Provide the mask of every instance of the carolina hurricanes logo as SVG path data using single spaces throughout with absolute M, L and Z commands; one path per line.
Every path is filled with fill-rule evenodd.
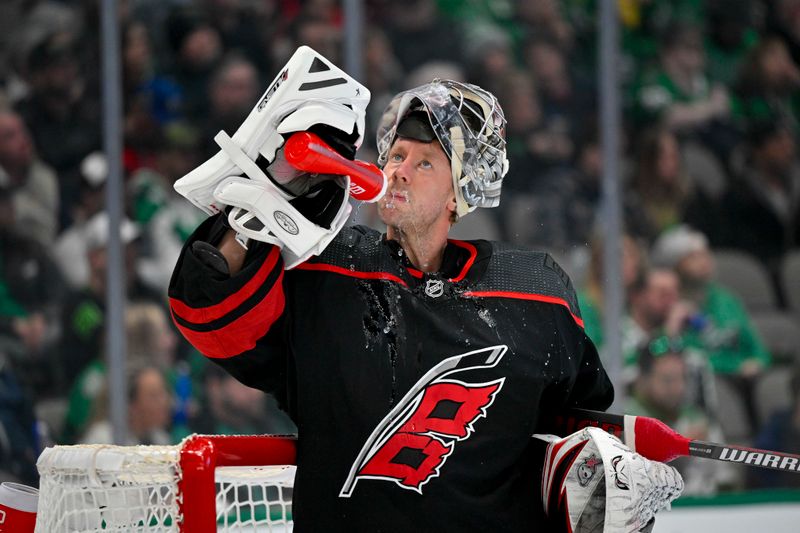
M 392 481 L 402 488 L 422 493 L 422 486 L 439 475 L 440 470 L 453 451 L 457 442 L 468 439 L 474 430 L 473 425 L 479 418 L 484 417 L 504 383 L 505 378 L 485 383 L 469 383 L 451 378 L 455 374 L 476 369 L 486 369 L 496 366 L 507 350 L 507 346 L 499 345 L 447 358 L 432 368 L 418 381 L 374 430 L 359 453 L 340 492 L 340 497 L 350 497 L 359 479 L 376 479 Z

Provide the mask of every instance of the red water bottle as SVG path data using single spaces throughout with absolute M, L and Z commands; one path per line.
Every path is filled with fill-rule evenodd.
M 32 487 L 10 482 L 2 482 L 0 486 L 0 533 L 33 533 L 35 528 L 36 516 L 38 501 L 38 490 Z
M 306 172 L 324 174 L 349 175 L 351 180 L 350 193 L 355 199 L 367 202 L 376 202 L 384 195 L 387 185 L 386 178 L 383 173 L 376 165 L 358 160 L 348 160 L 339 154 L 329 146 L 318 136 L 309 132 L 301 132 L 293 134 L 285 143 L 284 154 L 287 162 L 295 168 Z

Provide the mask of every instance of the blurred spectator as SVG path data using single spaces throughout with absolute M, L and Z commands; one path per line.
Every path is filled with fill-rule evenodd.
M 505 79 L 512 74 L 515 61 L 510 39 L 507 34 L 497 28 L 489 26 L 471 36 L 465 47 L 464 55 L 470 82 L 477 84 L 493 92 L 497 91 Z
M 17 109 L 31 132 L 37 152 L 44 162 L 52 166 L 59 180 L 61 227 L 69 221 L 70 209 L 77 199 L 79 188 L 79 165 L 85 156 L 100 147 L 99 101 L 87 99 L 83 74 L 79 69 L 79 61 L 73 35 L 66 33 L 57 33 L 48 37 L 30 52 L 27 62 L 30 95 L 17 104 Z
M 648 68 L 652 62 L 656 62 L 659 51 L 659 37 L 668 34 L 676 25 L 701 27 L 704 21 L 704 10 L 706 2 L 694 0 L 646 1 L 634 0 L 620 2 L 620 16 L 623 26 L 622 40 L 624 53 L 629 56 L 632 64 L 624 67 L 628 73 L 631 69 L 642 70 Z M 583 47 L 584 53 L 595 51 L 596 39 L 590 41 L 592 48 Z M 597 7 L 588 2 L 589 17 L 594 21 L 592 7 Z M 585 22 L 581 28 L 586 27 Z
M 15 222 L 15 211 L 10 190 L 0 188 L 0 350 L 7 356 L 13 358 L 15 367 L 26 385 L 38 393 L 51 395 L 57 392 L 51 389 L 57 376 L 54 372 L 52 343 L 55 339 L 58 307 L 64 293 L 64 283 L 58 269 L 42 246 L 17 232 Z
M 514 191 L 500 206 L 497 212 L 503 224 L 507 237 L 517 243 L 555 248 L 564 246 L 568 243 L 566 220 L 564 214 L 572 199 L 569 195 L 570 184 L 566 183 L 570 161 L 574 147 L 568 127 L 568 122 L 559 116 L 544 117 L 537 95 L 537 88 L 531 75 L 524 71 L 516 70 L 501 79 L 501 83 L 496 91 L 505 108 L 514 110 L 508 117 L 508 155 L 511 164 L 503 185 Z
M 35 462 L 41 450 L 36 418 L 33 409 L 33 402 L 28 392 L 13 370 L 10 358 L 4 353 L 0 352 L 0 476 L 5 481 L 15 481 L 34 486 L 38 485 L 38 474 L 35 467 Z
M 554 0 L 521 0 L 516 3 L 517 23 L 522 27 L 525 34 L 550 41 L 562 52 L 570 52 L 574 42 L 574 32 L 572 27 L 561 13 L 561 3 Z
M 119 444 L 130 445 L 168 445 L 172 443 L 169 434 L 171 415 L 171 397 L 161 370 L 153 365 L 144 364 L 131 368 L 128 373 L 128 430 L 127 441 Z M 80 440 L 81 443 L 94 444 L 114 444 L 113 431 L 108 411 L 108 389 L 105 385 L 103 390 L 93 405 L 94 410 L 92 422 Z
M 207 158 L 219 151 L 219 147 L 212 139 L 221 129 L 232 136 L 256 104 L 261 93 L 258 74 L 253 64 L 240 55 L 230 55 L 225 57 L 214 71 L 210 79 L 208 88 L 209 98 L 209 108 L 194 121 L 199 132 L 199 137 L 204 144 L 201 156 Z
M 788 46 L 791 55 L 795 64 L 800 64 L 800 1 L 796 0 L 774 0 L 776 1 L 764 2 L 765 7 L 768 11 L 768 23 L 769 29 L 779 34 L 784 40 Z
M 705 23 L 707 37 L 706 42 L 706 48 L 708 55 L 708 70 L 710 79 L 728 87 L 732 86 L 734 81 L 747 54 L 758 42 L 758 34 L 755 28 L 755 20 L 756 2 L 752 0 L 707 0 Z
M 751 51 L 742 67 L 735 86 L 734 112 L 746 128 L 754 124 L 776 121 L 783 121 L 796 127 L 800 125 L 800 70 L 797 63 L 792 60 L 784 41 L 777 37 L 772 36 L 764 39 Z
M 363 50 L 364 82 L 371 92 L 371 105 L 367 108 L 366 126 L 368 131 L 376 131 L 383 111 L 397 92 L 401 90 L 418 86 L 429 82 L 436 77 L 450 79 L 445 71 L 448 65 L 442 65 L 442 70 L 436 68 L 434 72 L 423 74 L 423 81 L 418 81 L 409 76 L 404 78 L 402 68 L 394 52 L 393 46 L 384 31 L 375 27 L 366 28 L 365 38 L 366 42 Z M 374 137 L 366 134 L 363 145 L 371 149 L 375 148 Z
M 125 311 L 125 326 L 127 361 L 130 367 L 151 366 L 158 369 L 165 377 L 172 373 L 175 362 L 175 353 L 177 338 L 170 326 L 166 313 L 162 307 L 152 303 L 138 302 L 128 306 Z M 97 402 L 109 400 L 101 395 L 106 385 L 106 363 L 104 358 L 98 357 L 90 362 L 76 378 L 70 389 L 62 439 L 64 442 L 71 443 L 86 431 L 93 412 L 98 409 Z
M 653 338 L 663 336 L 669 339 L 677 338 L 682 332 L 684 324 L 692 309 L 687 303 L 681 301 L 680 281 L 675 271 L 670 268 L 649 268 L 641 274 L 631 286 L 628 296 L 628 315 L 623 319 L 622 330 L 622 350 L 625 364 L 635 372 L 638 364 L 637 357 L 644 346 Z
M 93 217 L 88 223 L 86 230 L 86 241 L 89 270 L 89 280 L 85 286 L 69 294 L 65 301 L 62 312 L 61 364 L 66 384 L 73 383 L 78 374 L 91 362 L 100 359 L 102 352 L 107 274 L 107 247 L 109 233 L 107 213 L 101 212 Z M 120 229 L 120 237 L 124 247 L 124 261 L 126 276 L 124 281 L 128 301 L 148 301 L 163 304 L 164 296 L 151 290 L 144 285 L 137 273 L 138 250 L 136 241 L 140 235 L 140 229 L 128 220 L 124 220 Z
M 625 212 L 627 227 L 634 228 L 637 234 L 651 242 L 662 232 L 687 220 L 710 220 L 717 208 L 699 187 L 694 184 L 684 167 L 678 140 L 672 132 L 665 128 L 655 128 L 644 132 L 639 139 L 636 162 L 625 200 Z
M 133 21 L 123 29 L 122 58 L 125 121 L 124 128 L 127 170 L 132 171 L 141 164 L 145 164 L 149 154 L 155 147 L 162 127 L 179 119 L 182 111 L 182 97 L 180 89 L 174 82 L 156 71 L 156 59 L 152 50 L 150 34 L 143 22 Z
M 587 336 L 593 341 L 600 351 L 604 342 L 602 317 L 604 305 L 603 285 L 605 277 L 603 271 L 604 241 L 598 234 L 592 241 L 591 245 L 588 275 L 585 287 L 579 288 L 577 294 Z M 623 235 L 621 255 L 622 259 L 622 281 L 624 290 L 629 300 L 636 284 L 640 284 L 646 275 L 648 266 L 648 260 L 645 249 L 630 233 Z
M 584 137 L 577 146 L 576 160 L 572 171 L 564 180 L 563 185 L 564 197 L 569 199 L 564 204 L 567 233 L 567 242 L 572 245 L 587 245 L 590 241 L 598 220 L 598 213 L 601 200 L 602 174 L 602 153 L 596 133 Z
M 193 432 L 204 434 L 222 434 L 226 435 L 245 434 L 287 434 L 296 432 L 294 425 L 285 413 L 279 411 L 273 398 L 259 390 L 245 386 L 215 364 L 210 364 L 205 367 L 203 386 L 202 405 L 197 415 L 190 420 L 190 427 Z
M 208 108 L 208 82 L 223 53 L 220 36 L 209 20 L 199 11 L 186 6 L 173 8 L 166 22 L 166 31 L 173 56 L 173 63 L 169 72 L 181 89 L 183 96 L 183 113 L 186 118 L 191 119 L 203 116 Z
M 289 52 L 290 56 L 296 46 L 308 45 L 336 64 L 341 64 L 340 56 L 342 38 L 340 28 L 333 25 L 320 14 L 307 11 L 293 20 L 291 26 L 291 35 L 294 41 Z
M 714 259 L 704 235 L 686 226 L 679 226 L 661 235 L 652 248 L 652 261 L 656 264 L 674 268 L 680 277 L 682 296 L 695 305 L 699 315 L 694 317 L 690 330 L 685 339 L 690 344 L 706 349 L 709 353 L 714 370 L 721 373 L 736 373 L 746 376 L 753 376 L 770 364 L 770 357 L 763 343 L 752 325 L 748 314 L 738 297 L 714 281 Z
M 723 85 L 711 83 L 706 71 L 706 56 L 703 46 L 703 38 L 699 27 L 682 24 L 676 24 L 667 31 L 663 38 L 657 68 L 645 74 L 635 89 L 634 118 L 638 128 L 645 127 L 659 121 L 668 128 L 683 136 L 694 136 L 714 149 L 715 153 L 727 155 L 733 142 L 729 126 L 730 98 L 727 90 Z
M 790 383 L 790 390 L 791 394 L 789 406 L 772 413 L 761 431 L 755 439 L 754 446 L 763 449 L 779 451 L 789 453 L 796 453 L 800 446 L 800 368 L 794 367 Z M 794 472 L 780 472 L 764 469 L 752 469 L 749 473 L 748 483 L 755 488 L 769 488 L 782 487 L 800 488 L 800 477 Z
M 277 32 L 278 28 L 275 20 L 281 7 L 277 1 L 262 1 L 258 2 L 235 0 L 201 0 L 211 21 L 219 33 L 223 49 L 228 53 L 236 53 L 244 57 L 261 72 L 270 73 L 278 67 L 273 67 L 270 51 L 266 45 L 273 34 Z M 304 2 L 307 8 L 318 9 L 310 2 Z
M 48 247 L 53 244 L 59 225 L 59 196 L 58 181 L 53 169 L 39 159 L 35 151 L 29 132 L 20 115 L 12 110 L 0 110 L 0 185 L 11 189 L 17 218 L 16 228 L 20 235 L 35 240 L 43 246 Z
M 540 130 L 547 133 L 551 141 L 549 148 L 551 163 L 564 164 L 571 162 L 575 154 L 575 140 L 584 137 L 587 133 L 584 128 L 593 124 L 594 104 L 594 88 L 588 83 L 576 78 L 565 52 L 551 41 L 539 37 L 526 42 L 523 48 L 525 63 L 532 74 L 537 86 L 542 116 Z
M 7 88 L 10 102 L 15 103 L 27 96 L 30 88 L 26 79 L 27 74 L 26 59 L 31 50 L 52 34 L 63 32 L 72 32 L 78 34 L 84 31 L 85 23 L 78 8 L 56 0 L 39 0 L 35 2 L 20 0 L 2 2 L 4 13 L 0 25 L 4 26 L 2 32 L 8 41 L 1 46 L 2 50 L 10 52 L 11 61 L 0 68 L 11 67 Z
M 800 244 L 800 169 L 798 165 L 796 140 L 793 132 L 784 122 L 776 121 L 754 123 L 749 130 L 747 148 L 748 159 L 740 177 L 733 183 L 722 199 L 724 216 L 728 221 L 737 221 L 729 229 L 724 241 L 727 246 L 743 249 L 755 255 L 764 262 L 776 278 L 781 257 L 784 253 Z
M 704 235 L 686 226 L 679 226 L 661 235 L 653 246 L 652 257 L 654 263 L 675 269 L 680 277 L 683 297 L 694 306 L 694 312 L 683 319 L 682 341 L 687 346 L 702 350 L 707 356 L 714 372 L 724 377 L 741 392 L 753 428 L 757 428 L 759 423 L 754 404 L 753 389 L 756 380 L 763 370 L 770 366 L 771 357 L 751 322 L 750 317 L 738 297 L 714 281 L 714 260 Z
M 708 414 L 689 402 L 689 370 L 683 348 L 670 343 L 666 337 L 657 337 L 642 347 L 636 356 L 639 372 L 633 386 L 633 392 L 624 409 L 625 413 L 630 415 L 653 417 L 663 422 L 682 435 L 692 440 L 725 442 L 721 430 Z M 685 485 L 683 495 L 703 495 L 714 494 L 723 486 L 733 482 L 732 473 L 729 465 L 710 461 L 699 461 L 689 458 L 680 458 L 670 463 L 681 472 Z
M 385 20 L 387 34 L 395 47 L 395 54 L 406 73 L 423 63 L 433 60 L 442 60 L 450 62 L 460 62 L 462 45 L 461 38 L 455 27 L 442 17 L 435 0 L 410 0 L 406 2 L 391 2 L 388 7 L 388 15 Z
M 141 255 L 138 268 L 142 281 L 158 293 L 165 294 L 171 272 L 186 239 L 205 217 L 204 213 L 188 202 L 173 189 L 174 182 L 195 168 L 201 159 L 198 152 L 198 140 L 196 132 L 185 125 L 176 123 L 166 128 L 154 158 L 152 166 L 141 169 L 132 175 L 128 185 L 129 195 L 133 201 L 133 212 L 135 221 L 142 229 Z M 227 130 L 230 135 L 238 127 L 238 123 L 233 130 Z
M 71 214 L 72 224 L 60 233 L 53 250 L 53 256 L 70 287 L 76 289 L 86 286 L 89 281 L 89 268 L 87 255 L 86 230 L 90 219 L 103 210 L 105 203 L 105 185 L 108 175 L 108 163 L 104 154 L 100 152 L 91 152 L 82 162 L 80 168 L 80 195 L 77 203 L 72 206 Z

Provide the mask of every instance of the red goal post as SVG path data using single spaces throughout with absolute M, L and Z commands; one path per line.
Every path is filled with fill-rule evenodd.
M 241 530 L 236 525 L 243 515 L 249 531 L 288 531 L 291 527 L 291 492 L 293 469 L 271 465 L 293 465 L 296 461 L 294 437 L 268 435 L 238 436 L 194 435 L 175 446 L 118 446 L 96 445 L 57 446 L 44 450 L 37 463 L 40 474 L 40 492 L 36 531 L 41 533 L 112 531 L 161 531 L 203 533 Z M 281 508 L 278 519 L 284 527 L 272 529 L 270 516 L 271 506 Z M 255 526 L 254 509 L 261 509 L 263 515 Z M 266 497 L 267 493 L 278 502 L 251 501 Z

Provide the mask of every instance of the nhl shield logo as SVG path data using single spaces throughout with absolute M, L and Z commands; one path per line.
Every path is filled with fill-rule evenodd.
M 442 295 L 444 291 L 444 283 L 442 280 L 430 279 L 426 281 L 425 292 L 426 295 L 432 298 L 436 298 Z

